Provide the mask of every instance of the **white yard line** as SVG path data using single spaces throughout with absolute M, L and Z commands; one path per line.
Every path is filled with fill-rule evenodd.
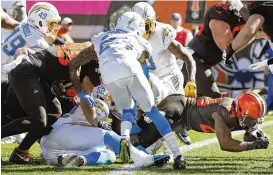
M 184 145 L 180 147 L 180 151 L 183 153 L 189 151 L 193 149 L 195 149 L 208 145 L 216 143 L 218 143 L 218 141 L 216 137 L 213 138 L 209 139 L 208 139 L 198 142 L 196 142 L 190 145 Z M 127 164 L 120 168 L 116 169 L 106 174 L 108 175 L 132 175 L 136 172 L 135 171 L 133 164 Z M 237 136 L 245 133 L 245 131 L 241 130 L 243 131 L 238 131 L 232 132 L 232 136 L 235 137 Z M 261 125 L 260 124 L 261 128 L 267 127 L 271 125 L 273 125 L 273 121 L 268 121 L 270 122 L 266 122 Z

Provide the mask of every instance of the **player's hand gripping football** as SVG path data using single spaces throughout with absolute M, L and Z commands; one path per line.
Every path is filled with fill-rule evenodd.
M 188 81 L 186 84 L 184 91 L 185 91 L 185 96 L 187 97 L 196 98 L 197 96 L 196 83 L 192 81 Z
M 263 60 L 265 61 L 255 63 L 250 65 L 249 68 L 250 70 L 255 71 L 259 69 L 267 67 L 268 65 L 267 61 L 269 60 Z

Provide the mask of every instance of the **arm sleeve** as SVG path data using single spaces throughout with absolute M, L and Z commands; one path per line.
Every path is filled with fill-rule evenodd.
M 60 45 L 66 44 L 65 43 L 65 42 L 62 38 L 58 37 L 57 36 L 53 44 Z
M 170 44 L 174 41 L 176 37 L 176 32 L 175 30 L 172 26 L 168 25 L 167 25 L 163 28 L 162 33 L 162 38 L 164 46 L 164 49 L 167 49 Z

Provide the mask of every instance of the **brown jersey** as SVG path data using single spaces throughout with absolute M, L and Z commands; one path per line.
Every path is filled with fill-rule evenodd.
M 212 66 L 216 65 L 217 64 L 222 61 L 222 51 L 218 47 L 215 42 L 209 25 L 211 20 L 215 19 L 216 20 L 220 20 L 226 22 L 230 27 L 233 37 L 235 37 L 243 27 L 245 23 L 243 19 L 235 15 L 234 12 L 229 10 L 230 3 L 219 3 L 210 7 L 209 7 L 204 18 L 204 23 L 200 30 L 190 43 L 188 45 L 192 50 L 204 60 L 204 62 Z
M 159 110 L 165 111 L 165 116 L 175 125 L 177 124 L 182 125 L 188 130 L 194 130 L 200 132 L 214 132 L 214 120 L 211 115 L 216 111 L 225 123 L 231 130 L 235 130 L 242 129 L 239 125 L 238 119 L 232 109 L 233 105 L 234 99 L 230 98 L 218 98 L 214 99 L 206 97 L 202 97 L 197 99 L 188 98 L 182 95 L 170 95 L 163 100 L 158 106 Z
M 90 41 L 85 43 L 70 43 L 62 45 L 55 45 L 53 46 L 35 53 L 29 56 L 30 61 L 39 73 L 41 76 L 41 78 L 51 85 L 56 81 L 62 80 L 66 81 L 70 81 L 69 69 L 68 66 L 72 59 L 74 59 L 80 52 L 86 48 L 87 48 L 91 45 Z M 88 73 L 93 75 L 97 80 L 100 75 L 97 71 L 98 67 L 98 63 L 97 60 L 92 60 L 88 63 L 81 67 L 81 72 L 83 72 L 83 70 Z

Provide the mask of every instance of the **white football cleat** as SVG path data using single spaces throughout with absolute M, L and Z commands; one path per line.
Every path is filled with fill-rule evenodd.
M 9 136 L 7 137 L 6 137 L 2 139 L 1 138 L 1 143 L 4 144 L 8 144 L 15 143 L 16 142 L 16 138 L 13 136 Z

